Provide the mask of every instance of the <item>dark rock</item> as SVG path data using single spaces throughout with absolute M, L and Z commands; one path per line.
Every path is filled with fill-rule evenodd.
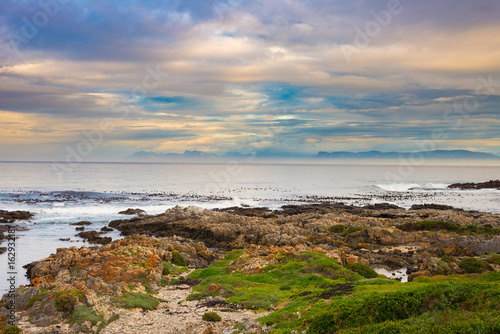
M 33 217 L 35 215 L 27 211 L 10 211 L 0 210 L 0 223 L 12 223 L 16 220 L 27 220 Z
M 194 286 L 202 282 L 202 280 L 198 279 L 194 279 L 186 278 L 181 276 L 178 282 L 176 283 L 179 285 L 185 285 Z
M 78 226 L 91 225 L 92 223 L 88 221 L 79 221 L 81 222 L 72 223 L 69 225 Z
M 398 206 L 393 204 L 385 203 L 377 203 L 375 204 L 367 205 L 363 207 L 364 209 L 373 210 L 404 210 L 404 208 Z
M 436 248 L 438 252 L 445 249 L 447 254 L 455 256 L 479 256 L 491 253 L 500 253 L 500 236 L 487 236 L 483 237 L 473 236 L 460 236 L 456 237 L 442 234 L 435 234 L 432 243 Z
M 345 283 L 347 284 L 339 284 L 335 285 L 332 289 L 329 289 L 321 293 L 318 297 L 318 298 L 323 299 L 329 299 L 335 296 L 339 296 L 345 294 L 353 292 L 354 288 L 354 285 L 350 283 Z
M 70 238 L 61 238 L 58 240 L 63 241 L 70 241 Z
M 106 232 L 114 231 L 115 230 L 109 227 L 105 226 L 106 227 L 102 227 L 101 230 L 101 231 Z
M 32 287 L 30 288 L 17 288 L 15 291 L 16 295 L 15 300 L 16 311 L 26 311 L 28 308 L 28 304 L 30 300 L 34 297 L 38 296 L 40 294 L 40 290 L 37 288 Z M 4 304 L 8 302 L 9 298 L 9 294 L 4 294 L 0 302 Z
M 102 233 L 95 231 L 89 231 L 85 232 L 81 232 L 76 235 L 77 236 L 82 238 L 87 241 L 91 243 L 103 244 L 104 245 L 109 243 L 113 240 L 112 239 L 111 237 L 102 237 L 100 236 Z
M 490 181 L 479 183 L 457 183 L 449 185 L 448 188 L 456 188 L 464 190 L 468 190 L 487 189 L 499 189 L 500 191 L 500 180 L 490 180 Z
M 129 209 L 122 211 L 118 212 L 118 214 L 129 215 L 139 215 L 144 214 L 147 212 L 141 209 L 136 208 L 136 209 L 129 208 Z
M 230 208 L 214 209 L 214 211 L 227 212 L 228 212 L 244 216 L 253 217 L 272 218 L 276 218 L 276 215 L 269 208 L 265 207 L 250 208 L 248 207 L 228 207 Z
M 55 305 L 55 300 L 51 300 L 44 302 L 36 301 L 30 309 L 29 308 L 28 314 L 30 317 L 30 323 L 35 326 L 44 327 L 62 321 L 62 314 L 56 310 Z
M 85 227 L 81 226 L 83 227 L 76 227 L 75 230 L 78 231 L 84 231 L 85 229 Z
M 6 252 L 7 250 L 7 248 L 5 247 L 0 247 L 0 254 L 2 254 Z
M 410 210 L 422 210 L 426 209 L 437 210 L 454 210 L 455 208 L 451 206 L 446 205 L 434 204 L 416 204 L 411 206 Z M 463 209 L 459 209 L 457 210 L 461 210 Z

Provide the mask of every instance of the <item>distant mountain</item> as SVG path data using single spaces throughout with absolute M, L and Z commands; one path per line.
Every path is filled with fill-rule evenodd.
M 202 151 L 192 150 L 194 151 L 187 150 L 183 153 L 162 153 L 147 151 L 142 151 L 136 152 L 128 158 L 132 160 L 143 161 L 152 161 L 171 160 L 175 161 L 194 160 L 219 159 L 223 160 L 232 159 L 276 159 L 307 158 L 311 158 L 312 155 L 297 154 L 293 153 L 277 151 L 264 150 L 250 153 L 230 152 L 221 155 L 208 153 Z
M 195 151 L 186 150 L 183 154 L 177 153 L 160 153 L 148 151 L 142 151 L 136 152 L 129 157 L 129 159 L 142 161 L 145 160 L 151 161 L 160 160 L 185 160 L 202 158 L 207 159 L 205 158 L 213 159 L 217 157 L 216 155 L 194 150 Z
M 347 152 L 343 151 L 335 152 L 319 152 L 314 158 L 327 159 L 401 159 L 418 158 L 422 156 L 428 159 L 480 159 L 482 160 L 487 159 L 491 160 L 500 159 L 500 156 L 481 152 L 475 152 L 464 150 L 436 150 L 432 151 L 410 152 L 383 152 L 379 151 L 357 152 Z
M 440 150 L 417 152 L 383 152 L 374 150 L 365 152 L 350 152 L 346 151 L 330 152 L 320 152 L 316 155 L 308 155 L 297 153 L 286 152 L 270 150 L 264 150 L 250 153 L 230 152 L 220 155 L 194 150 L 187 150 L 183 153 L 164 153 L 141 151 L 132 154 L 129 159 L 137 161 L 166 161 L 164 160 L 177 161 L 231 159 L 304 159 L 402 159 L 419 158 L 423 156 L 427 159 L 452 159 L 465 160 L 469 159 L 494 160 L 500 159 L 500 156 L 481 152 L 475 152 L 464 150 Z

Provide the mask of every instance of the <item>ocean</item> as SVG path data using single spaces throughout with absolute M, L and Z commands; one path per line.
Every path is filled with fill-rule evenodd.
M 151 214 L 158 214 L 176 205 L 185 206 L 195 205 L 206 208 L 218 208 L 236 206 L 264 206 L 276 209 L 287 204 L 334 202 L 358 205 L 386 202 L 408 208 L 414 204 L 433 203 L 451 205 L 458 208 L 496 213 L 500 213 L 500 190 L 488 190 L 466 191 L 446 188 L 452 183 L 463 182 L 482 182 L 500 178 L 500 165 L 482 162 L 463 164 L 447 162 L 428 162 L 424 165 L 409 165 L 396 162 L 358 163 L 336 161 L 331 163 L 254 163 L 90 163 L 68 164 L 8 162 L 0 163 L 0 210 L 26 210 L 36 214 L 31 220 L 17 224 L 27 230 L 17 232 L 14 271 L 9 266 L 8 253 L 0 254 L 0 290 L 5 291 L 8 287 L 9 272 L 16 272 L 16 285 L 28 284 L 23 265 L 48 256 L 60 247 L 81 246 L 86 245 L 76 234 L 75 227 L 68 224 L 84 220 L 92 222 L 85 230 L 99 230 L 111 220 L 128 218 L 117 213 L 128 208 L 140 208 Z M 120 238 L 117 231 L 105 235 Z M 68 237 L 72 241 L 59 241 Z M 4 240 L 2 247 L 8 246 Z

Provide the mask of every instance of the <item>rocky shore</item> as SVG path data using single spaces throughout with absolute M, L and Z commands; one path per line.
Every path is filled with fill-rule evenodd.
M 405 271 L 411 281 L 426 276 L 500 272 L 500 215 L 455 209 L 448 206 L 431 204 L 415 205 L 408 210 L 389 204 L 378 204 L 359 207 L 329 203 L 284 206 L 279 210 L 237 207 L 215 210 L 208 210 L 196 207 L 175 207 L 159 215 L 148 215 L 143 212 L 128 211 L 136 217 L 109 222 L 109 227 L 120 231 L 126 238 L 114 241 L 95 233 L 84 237 L 96 238 L 103 246 L 58 249 L 56 254 L 25 266 L 32 286 L 17 288 L 15 306 L 19 326 L 25 333 L 250 333 L 279 332 L 280 323 L 271 319 L 294 303 L 319 303 L 352 294 L 356 284 L 373 273 L 370 267 Z M 11 297 L 4 295 L 0 303 L 0 326 L 7 324 Z M 220 321 L 205 320 L 209 312 L 216 312 Z M 305 330 L 308 322 L 299 325 Z
M 4 242 L 2 241 L 9 239 L 9 234 L 12 234 L 12 231 L 21 231 L 27 230 L 27 228 L 18 226 L 13 224 L 18 220 L 28 220 L 33 217 L 33 214 L 27 211 L 12 211 L 0 210 L 0 245 Z M 7 247 L 0 247 L 0 254 L 7 252 Z
M 455 188 L 465 190 L 470 190 L 491 189 L 496 189 L 500 190 L 500 180 L 490 180 L 490 181 L 479 183 L 457 183 L 449 185 L 448 188 Z

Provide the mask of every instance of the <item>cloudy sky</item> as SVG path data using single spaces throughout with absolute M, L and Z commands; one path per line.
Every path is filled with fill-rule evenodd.
M 1 0 L 0 8 L 0 160 L 62 160 L 71 150 L 84 152 L 86 160 L 119 160 L 139 150 L 182 153 L 186 149 L 217 153 L 230 151 L 263 150 L 305 153 L 346 150 L 415 151 L 425 149 L 466 149 L 500 154 L 500 2 L 496 0 L 389 0 L 301 0 L 153 0 L 149 1 L 117 0 Z

